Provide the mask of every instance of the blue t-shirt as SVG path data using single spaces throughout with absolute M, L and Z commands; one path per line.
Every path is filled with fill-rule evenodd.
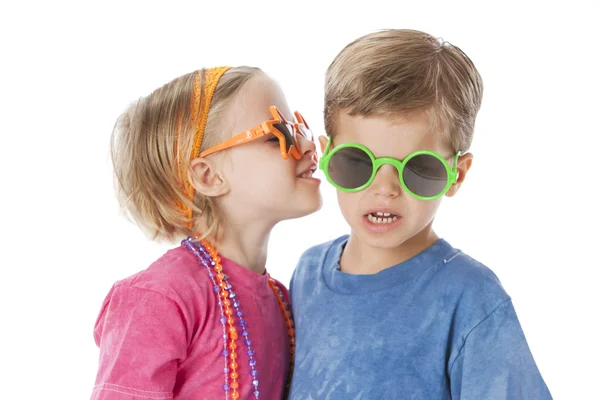
M 296 360 L 289 400 L 417 399 L 421 400 L 454 399 L 471 400 L 520 399 L 532 400 L 552 398 L 539 372 L 526 341 L 511 300 L 492 271 L 441 239 L 411 259 L 372 275 L 351 275 L 340 271 L 339 260 L 348 237 L 344 236 L 333 241 L 309 249 L 302 256 L 292 278 L 290 288 L 296 327 Z

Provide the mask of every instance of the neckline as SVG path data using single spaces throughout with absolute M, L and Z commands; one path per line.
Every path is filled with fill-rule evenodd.
M 446 241 L 440 238 L 430 246 L 418 254 L 405 261 L 387 268 L 377 273 L 365 275 L 342 273 L 339 261 L 349 236 L 345 235 L 335 240 L 332 244 L 326 256 L 323 268 L 323 277 L 328 287 L 336 293 L 347 295 L 358 295 L 367 294 L 389 289 L 413 281 L 426 270 L 442 261 L 450 254 L 457 251 Z

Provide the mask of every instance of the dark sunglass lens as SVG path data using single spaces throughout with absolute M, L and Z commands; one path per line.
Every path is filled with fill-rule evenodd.
M 406 185 L 410 191 L 419 196 L 426 197 L 433 197 L 441 193 L 446 187 L 448 179 L 447 170 L 441 160 L 429 154 L 422 154 L 412 157 L 407 163 L 403 171 L 403 178 Z
M 371 177 L 373 172 L 373 166 L 370 158 L 367 153 L 360 149 L 355 147 L 345 147 L 335 152 L 332 156 L 329 162 L 328 171 L 330 178 L 338 185 L 347 189 L 355 189 L 367 183 Z
M 286 152 L 289 152 L 290 148 L 295 145 L 294 137 L 292 131 L 293 133 L 293 127 L 290 125 L 283 123 L 279 123 L 272 126 L 280 132 L 281 132 L 285 139 L 286 147 Z

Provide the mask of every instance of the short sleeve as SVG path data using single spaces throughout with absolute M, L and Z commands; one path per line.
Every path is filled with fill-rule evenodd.
M 178 364 L 186 356 L 188 344 L 185 319 L 178 305 L 163 294 L 146 289 L 133 286 L 115 286 L 107 296 L 95 326 L 94 335 L 95 340 L 100 349 L 99 368 L 91 400 L 153 399 L 158 400 L 172 399 Z
M 536 365 L 527 343 L 513 306 L 511 300 L 506 300 L 501 304 L 488 316 L 470 331 L 458 355 L 451 364 L 449 370 L 452 399 L 469 400 L 479 400 L 483 399 L 498 400 L 505 399 L 542 400 L 553 399 Z

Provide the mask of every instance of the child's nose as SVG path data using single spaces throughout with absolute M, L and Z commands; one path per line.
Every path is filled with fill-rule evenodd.
M 298 137 L 297 137 L 300 147 L 300 151 L 303 157 L 312 157 L 316 158 L 316 145 L 313 141 L 306 138 L 304 136 L 298 135 Z
M 385 197 L 396 197 L 400 194 L 402 190 L 397 169 L 393 165 L 385 164 L 379 168 L 371 185 L 371 189 L 377 195 Z

